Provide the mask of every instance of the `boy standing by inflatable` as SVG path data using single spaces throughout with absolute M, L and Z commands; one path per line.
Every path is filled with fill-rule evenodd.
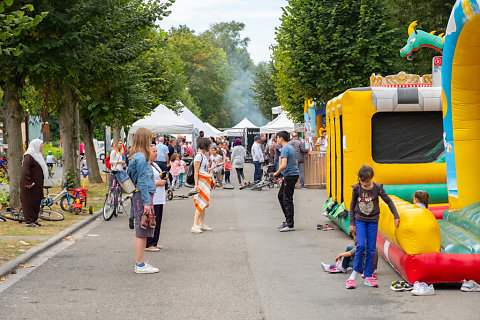
M 352 186 L 353 189 L 350 210 L 350 222 L 349 229 L 351 233 L 355 233 L 357 238 L 356 252 L 354 258 L 353 271 L 346 283 L 346 288 L 351 289 L 355 288 L 355 281 L 357 274 L 362 272 L 363 259 L 364 253 L 366 250 L 364 273 L 365 279 L 364 283 L 366 286 L 379 287 L 373 275 L 373 263 L 376 247 L 376 242 L 380 210 L 379 205 L 379 196 L 383 199 L 393 214 L 395 227 L 399 227 L 399 216 L 395 206 L 392 200 L 386 193 L 381 184 L 374 183 L 372 180 L 374 175 L 373 169 L 369 166 L 363 164 L 358 173 L 358 177 L 359 183 Z

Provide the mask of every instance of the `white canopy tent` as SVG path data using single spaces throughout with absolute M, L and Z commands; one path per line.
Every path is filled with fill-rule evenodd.
M 254 128 L 258 128 L 259 127 L 255 125 L 245 117 L 245 118 L 232 128 L 235 129 Z
M 150 115 L 133 123 L 128 134 L 128 140 L 131 141 L 131 139 L 137 130 L 142 127 L 150 130 L 156 134 L 194 134 L 194 124 L 191 123 L 183 119 L 176 115 L 173 111 L 169 109 L 164 105 L 159 105 Z
M 255 125 L 245 117 L 245 118 L 236 125 L 230 129 L 227 129 L 224 131 L 227 136 L 239 136 L 244 135 L 245 129 L 250 128 L 259 128 L 259 127 Z
M 204 124 L 207 126 L 217 134 L 217 136 L 223 136 L 224 134 L 225 133 L 220 130 L 216 128 L 207 122 Z
M 183 107 L 179 115 L 182 119 L 194 124 L 197 134 L 199 131 L 203 131 L 205 135 L 205 137 L 219 137 L 220 135 L 215 131 L 216 129 L 212 127 L 207 123 L 205 123 L 202 121 L 186 107 Z
M 279 116 L 264 126 L 260 127 L 260 132 L 263 133 L 268 134 L 277 133 L 280 131 L 284 130 L 288 132 L 291 132 L 297 129 L 294 123 L 294 122 L 287 117 L 287 114 L 284 110 Z

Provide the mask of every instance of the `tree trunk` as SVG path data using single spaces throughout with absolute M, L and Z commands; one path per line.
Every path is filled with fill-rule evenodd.
M 116 118 L 114 123 L 113 134 L 113 144 L 115 145 L 118 140 L 120 140 L 121 137 L 120 134 L 122 126 L 122 125 L 121 121 L 117 118 Z
M 79 170 L 79 150 L 78 111 L 76 107 L 77 103 L 76 96 L 73 89 L 68 86 L 65 86 L 61 88 L 62 101 L 58 109 L 58 117 L 62 139 L 62 147 L 64 167 L 63 168 L 63 180 L 66 182 L 72 183 L 76 185 L 80 185 Z
M 102 183 L 103 181 L 100 174 L 97 158 L 93 141 L 93 125 L 90 119 L 80 116 L 80 129 L 83 137 L 84 143 L 85 153 L 88 167 L 90 171 L 88 178 L 90 182 L 97 183 Z
M 23 156 L 23 149 L 21 123 L 23 119 L 23 109 L 20 104 L 19 93 L 22 88 L 22 82 L 19 77 L 16 78 L 7 80 L 4 88 L 3 105 L 5 109 L 4 113 L 5 117 L 5 132 L 8 132 L 8 149 L 7 153 L 9 182 L 10 202 L 10 206 L 17 208 L 21 207 L 20 194 L 20 181 Z

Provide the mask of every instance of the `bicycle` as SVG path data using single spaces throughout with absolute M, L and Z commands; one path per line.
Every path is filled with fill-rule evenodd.
M 104 204 L 103 211 L 103 217 L 105 221 L 109 221 L 113 216 L 117 216 L 121 205 L 123 207 L 122 197 L 121 199 L 122 190 L 121 185 L 115 177 L 115 174 L 119 171 L 113 171 L 109 172 L 104 170 L 104 172 L 110 175 L 110 179 L 113 179 L 112 183 L 108 190 Z
M 56 194 L 49 194 L 48 188 L 49 189 L 52 187 L 44 187 L 46 190 L 46 194 L 44 198 L 45 202 L 49 204 L 48 206 L 50 206 L 54 204 L 56 205 L 60 205 L 60 206 L 62 210 L 67 212 L 73 203 L 74 198 L 72 194 L 67 192 L 74 190 L 70 188 L 68 188 L 68 184 L 64 184 L 63 186 L 63 190 L 60 192 Z M 55 201 L 60 198 L 60 201 Z
M 48 178 L 53 178 L 54 174 L 53 169 L 53 162 L 51 165 L 47 164 L 48 170 Z
M 53 203 L 52 199 L 48 198 L 48 190 L 52 186 L 43 186 L 47 191 L 47 196 L 42 199 L 40 207 L 39 218 L 46 221 L 60 221 L 64 220 L 64 215 L 61 213 L 52 209 L 51 206 L 55 203 Z M 19 212 L 15 208 L 10 208 L 5 211 L 0 212 L 0 218 L 16 221 L 20 223 L 24 222 L 24 217 L 23 213 L 20 208 Z M 44 208 L 48 206 L 48 209 Z

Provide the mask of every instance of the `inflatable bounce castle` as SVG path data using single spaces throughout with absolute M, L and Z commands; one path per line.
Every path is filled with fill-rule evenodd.
M 411 283 L 418 281 L 430 283 L 447 282 L 460 282 L 465 279 L 480 282 L 480 165 L 476 156 L 480 150 L 480 42 L 480 0 L 457 0 L 448 23 L 445 37 L 424 33 L 422 43 L 416 43 L 415 23 L 409 27 L 409 42 L 401 51 L 402 56 L 406 56 L 433 40 L 438 51 L 443 50 L 442 87 L 430 87 L 427 83 L 420 81 L 410 85 L 407 80 L 401 85 L 374 86 L 349 90 L 327 103 L 326 111 L 329 146 L 327 153 L 327 194 L 329 198 L 324 207 L 330 219 L 348 234 L 348 219 L 352 185 L 357 182 L 356 174 L 361 165 L 368 164 L 375 170 L 375 182 L 384 184 L 384 188 L 394 201 L 400 216 L 400 226 L 396 229 L 387 205 L 381 202 L 381 211 L 377 241 L 377 249 L 402 277 Z M 429 210 L 412 205 L 412 194 L 418 190 L 428 191 L 432 204 Z

